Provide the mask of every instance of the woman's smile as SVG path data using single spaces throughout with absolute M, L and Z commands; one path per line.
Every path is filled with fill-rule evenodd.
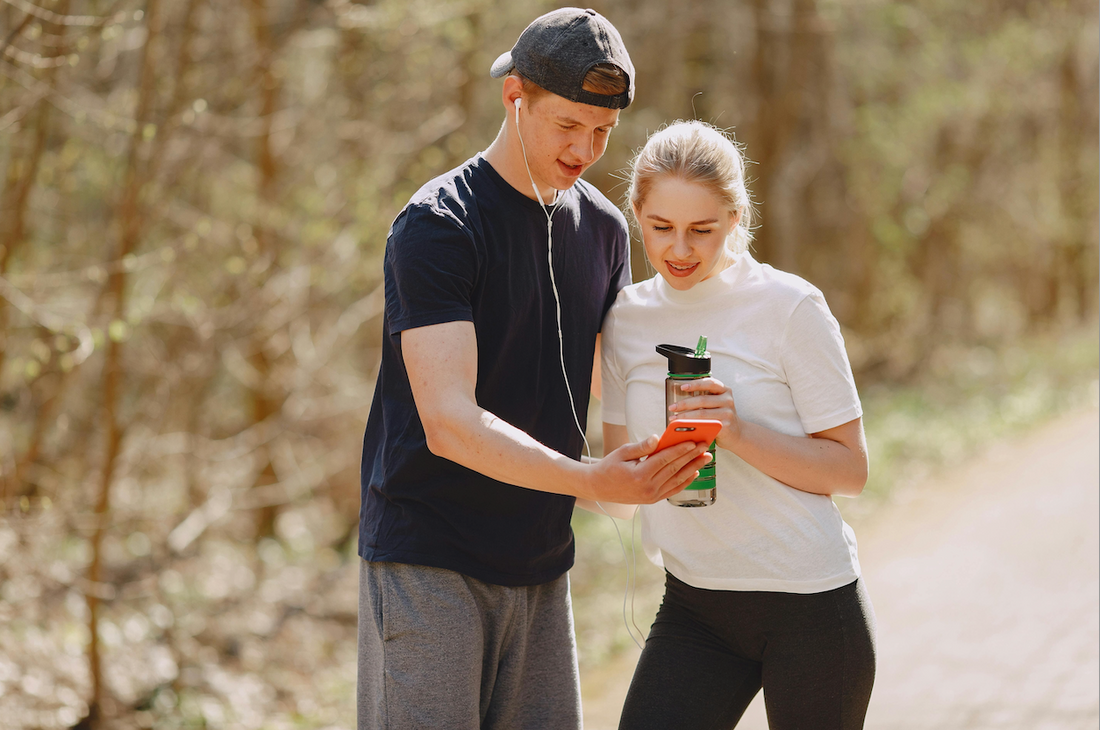
M 683 263 L 678 263 L 670 260 L 666 260 L 665 263 L 672 275 L 679 277 L 686 277 L 691 275 L 699 265 L 699 262 L 689 264 Z

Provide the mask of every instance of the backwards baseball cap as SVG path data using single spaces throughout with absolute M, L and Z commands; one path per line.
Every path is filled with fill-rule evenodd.
M 593 10 L 568 7 L 556 10 L 539 17 L 525 29 L 511 50 L 500 55 L 491 67 L 490 76 L 500 78 L 515 69 L 526 78 L 548 91 L 572 101 L 606 108 L 623 109 L 631 103 L 634 92 L 634 69 L 619 33 L 607 19 Z M 620 94 L 604 95 L 584 90 L 583 85 L 586 74 L 597 64 L 611 64 L 625 73 L 628 89 Z

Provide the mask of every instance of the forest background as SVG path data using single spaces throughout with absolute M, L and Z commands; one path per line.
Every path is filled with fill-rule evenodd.
M 382 252 L 389 223 L 417 186 L 488 146 L 504 117 L 489 65 L 550 2 L 470 0 L 0 0 L 0 714 L 7 727 L 352 727 L 354 723 L 356 534 L 360 445 L 379 359 Z M 1010 428 L 1025 426 L 1096 394 L 1098 288 L 1098 11 L 1094 1 L 816 0 L 606 0 L 591 3 L 619 27 L 637 67 L 637 96 L 588 179 L 619 203 L 622 171 L 648 133 L 677 118 L 700 118 L 730 130 L 745 147 L 759 220 L 754 249 L 759 260 L 802 275 L 821 287 L 841 324 L 864 401 L 875 470 L 866 497 L 845 507 L 857 520 L 896 486 Z M 573 580 L 583 674 L 632 648 L 621 618 L 624 560 L 610 520 L 577 517 L 579 559 Z M 648 275 L 635 242 L 634 277 Z

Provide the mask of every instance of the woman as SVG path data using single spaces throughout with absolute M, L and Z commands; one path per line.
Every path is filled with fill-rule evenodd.
M 697 394 L 668 409 L 678 418 L 717 419 L 723 426 L 717 438 L 717 501 L 708 507 L 682 508 L 665 502 L 642 507 L 642 536 L 648 556 L 666 571 L 666 593 L 636 668 L 619 728 L 732 728 L 762 687 L 771 728 L 862 728 L 874 678 L 874 617 L 860 574 L 854 535 L 831 500 L 832 495 L 858 496 L 866 482 L 868 466 L 860 404 L 839 329 L 819 290 L 800 278 L 756 262 L 748 252 L 751 203 L 744 181 L 744 161 L 737 147 L 716 128 L 695 121 L 676 123 L 652 135 L 633 163 L 628 199 L 649 260 L 658 275 L 622 290 L 603 327 L 603 412 L 606 450 L 664 430 L 667 359 L 654 350 L 662 342 L 693 347 L 699 335 L 708 336 L 713 376 L 681 386 Z

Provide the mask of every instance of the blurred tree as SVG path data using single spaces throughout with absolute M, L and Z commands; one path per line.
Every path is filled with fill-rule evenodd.
M 360 439 L 371 397 L 382 330 L 381 260 L 388 225 L 417 186 L 486 147 L 504 118 L 498 87 L 486 70 L 531 18 L 558 3 L 478 0 L 0 0 L 0 530 L 0 680 L 46 666 L 55 692 L 0 695 L 0 717 L 16 717 L 14 707 L 118 724 L 174 717 L 215 726 L 254 726 L 272 712 L 324 727 L 323 697 L 351 691 L 324 673 L 345 650 L 355 608 L 340 603 L 340 562 L 354 560 Z M 618 176 L 648 133 L 672 119 L 698 117 L 727 128 L 745 145 L 759 217 L 755 254 L 820 285 L 842 324 L 858 378 L 899 382 L 920 374 L 941 349 L 961 345 L 1000 348 L 1024 333 L 1076 325 L 1098 314 L 1098 11 L 1083 0 L 966 5 L 940 0 L 755 0 L 747 1 L 602 0 L 594 6 L 619 26 L 637 64 L 637 96 L 589 179 L 616 201 L 623 195 Z M 25 652 L 4 649 L 40 626 L 56 626 Z M 646 276 L 644 258 L 634 251 L 635 277 Z

